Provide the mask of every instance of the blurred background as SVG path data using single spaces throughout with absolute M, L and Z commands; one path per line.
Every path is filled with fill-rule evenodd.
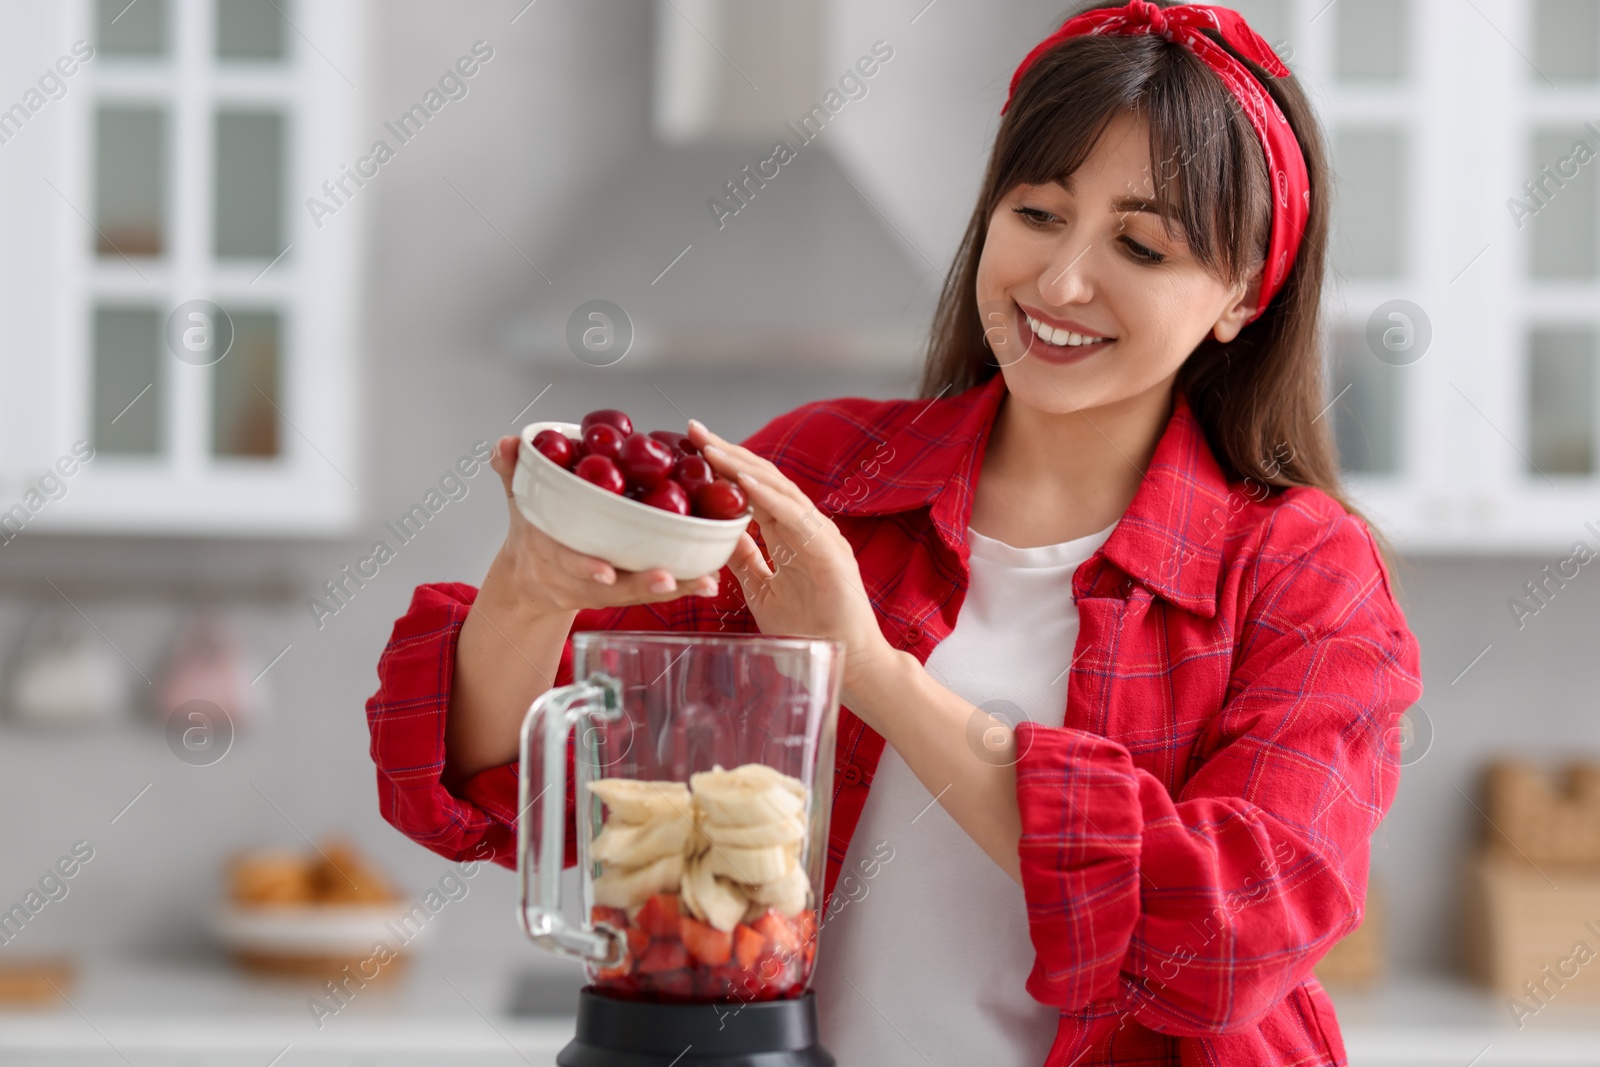
M 0 987 L 0 1058 L 9 1063 L 294 1063 L 553 1062 L 580 973 L 522 938 L 507 870 L 456 865 L 402 837 L 379 817 L 363 709 L 391 625 L 421 581 L 480 581 L 504 532 L 507 510 L 492 473 L 460 461 L 523 423 L 620 406 L 644 427 L 679 427 L 691 415 L 734 440 L 812 398 L 910 396 L 938 286 L 970 213 L 1012 68 L 1065 10 L 1050 0 L 470 0 L 448 3 L 334 0 L 6 0 L 0 4 L 0 686 L 0 910 Z M 1406 716 L 1400 793 L 1375 839 L 1369 921 L 1318 969 L 1336 998 L 1354 1063 L 1600 1063 L 1600 792 L 1597 634 L 1600 630 L 1597 332 L 1600 328 L 1600 0 L 1255 0 L 1237 5 L 1303 81 L 1321 110 L 1337 171 L 1327 410 L 1356 497 L 1395 547 L 1397 592 L 1422 646 L 1426 694 Z M 329 854 L 366 870 L 397 899 L 443 898 L 403 962 L 341 1001 L 312 977 L 265 973 L 250 938 L 285 937 L 310 957 L 322 943 L 218 919 L 240 885 L 315 896 Z

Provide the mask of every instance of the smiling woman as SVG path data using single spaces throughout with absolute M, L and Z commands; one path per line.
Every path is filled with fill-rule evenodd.
M 873 841 L 895 849 L 867 895 L 828 924 L 813 974 L 820 1038 L 841 1063 L 922 1063 L 927 1041 L 949 1062 L 1284 1065 L 1346 1062 L 1332 1007 L 1310 968 L 1363 918 L 1370 837 L 1396 793 L 1398 717 L 1420 694 L 1418 654 L 1371 531 L 1343 502 L 1325 424 L 1319 327 L 1330 188 L 1318 123 L 1296 78 L 1232 9 L 1135 1 L 1076 14 L 1017 67 L 975 208 L 941 294 L 919 399 L 814 401 L 778 418 L 740 444 L 691 421 L 690 437 L 717 472 L 744 485 L 755 517 L 725 571 L 679 584 L 660 571 L 626 574 L 553 543 L 516 516 L 480 591 L 457 583 L 421 586 L 380 661 L 380 688 L 367 705 L 383 815 L 422 844 L 453 858 L 487 839 L 507 867 L 514 863 L 518 724 L 534 697 L 572 681 L 574 630 L 663 630 L 810 635 L 845 646 L 823 904 Z M 492 462 L 508 486 L 516 439 L 504 439 Z M 571 797 L 565 858 L 577 862 Z

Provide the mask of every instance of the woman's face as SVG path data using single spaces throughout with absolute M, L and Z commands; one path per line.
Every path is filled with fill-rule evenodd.
M 1126 112 L 1110 124 L 1088 158 L 1064 184 L 1020 185 L 1002 197 L 991 217 L 977 275 L 977 300 L 994 361 L 1001 366 L 1009 393 L 1030 406 L 1061 413 L 1165 396 L 1181 364 L 1209 332 L 1225 343 L 1235 337 L 1255 307 L 1259 274 L 1229 287 L 1194 261 L 1179 231 L 1168 237 L 1154 209 L 1146 120 Z M 1084 337 L 1105 339 L 1078 345 Z

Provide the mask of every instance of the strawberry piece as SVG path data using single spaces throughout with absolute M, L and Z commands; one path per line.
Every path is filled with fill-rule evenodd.
M 671 894 L 656 894 L 648 899 L 636 916 L 634 925 L 646 931 L 653 937 L 674 938 L 679 937 L 679 926 L 680 914 L 678 896 Z
M 635 965 L 648 949 L 651 940 L 648 932 L 637 927 L 630 926 L 624 930 L 628 944 L 630 965 Z
M 773 909 L 768 908 L 752 925 L 755 930 L 766 938 L 775 954 L 785 958 L 792 958 L 799 953 L 802 939 L 791 921 Z
M 802 942 L 802 954 L 806 972 L 810 970 L 815 954 L 817 942 L 817 917 L 814 911 L 807 909 L 801 912 L 794 920 L 797 932 Z
M 640 974 L 653 974 L 659 972 L 684 969 L 689 965 L 688 951 L 682 942 L 675 939 L 652 939 L 648 947 L 639 959 L 636 969 Z
M 736 926 L 733 937 L 733 951 L 740 967 L 747 971 L 751 970 L 760 956 L 767 949 L 767 938 L 750 926 L 741 922 Z
M 733 937 L 731 933 L 724 932 L 689 915 L 682 915 L 679 920 L 679 936 L 697 965 L 713 966 L 726 964 L 732 956 Z
M 624 930 L 629 926 L 626 909 L 599 905 L 594 905 L 591 911 L 591 924 L 607 923 L 619 931 Z

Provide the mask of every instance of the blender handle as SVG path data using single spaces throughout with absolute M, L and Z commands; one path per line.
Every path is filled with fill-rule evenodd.
M 517 831 L 517 858 L 520 887 L 519 919 L 527 936 L 543 948 L 559 955 L 590 961 L 603 967 L 620 964 L 627 947 L 621 933 L 606 925 L 594 926 L 586 921 L 575 927 L 561 915 L 561 882 L 565 844 L 566 748 L 573 723 L 588 715 L 610 722 L 620 717 L 620 688 L 611 677 L 596 671 L 585 682 L 552 688 L 534 700 L 521 726 Z M 543 802 L 540 839 L 534 847 L 531 806 L 548 792 L 554 799 Z M 529 763 L 535 734 L 543 738 L 542 767 Z

